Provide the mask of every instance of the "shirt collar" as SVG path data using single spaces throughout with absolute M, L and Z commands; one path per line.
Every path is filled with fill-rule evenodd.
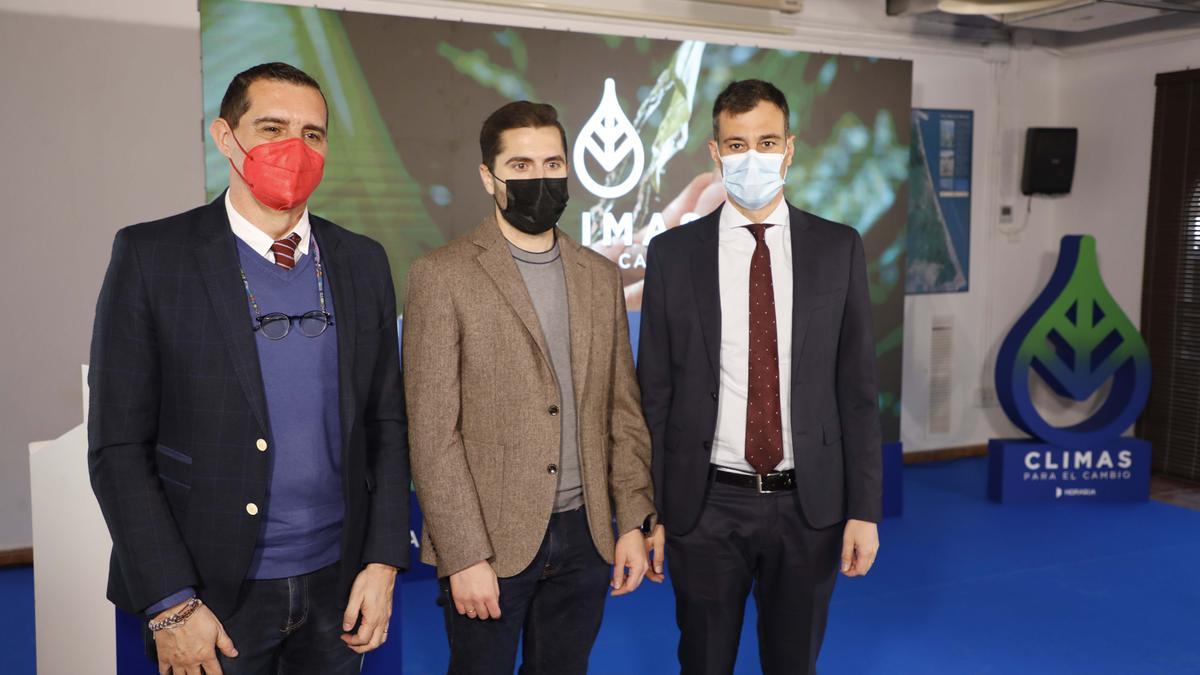
M 270 249 L 274 243 L 270 236 L 255 226 L 237 211 L 231 201 L 228 191 L 225 192 L 225 204 L 229 222 L 233 233 L 258 254 L 273 262 L 274 257 Z M 299 234 L 301 238 L 296 250 L 296 259 L 308 252 L 311 229 L 307 207 L 294 228 L 285 235 L 284 239 L 292 233 Z
M 743 227 L 753 223 L 733 206 L 727 202 L 721 210 L 719 224 L 721 230 Z M 777 206 L 762 222 L 768 224 L 787 228 L 790 222 L 790 215 L 787 200 L 783 198 Z

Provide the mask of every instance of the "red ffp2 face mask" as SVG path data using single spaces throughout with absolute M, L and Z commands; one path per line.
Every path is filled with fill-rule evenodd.
M 280 211 L 289 210 L 305 202 L 322 180 L 324 157 L 305 143 L 300 137 L 257 145 L 247 152 L 234 135 L 235 142 L 245 155 L 242 171 L 238 171 L 230 158 L 230 164 L 246 183 L 257 200 L 268 207 Z

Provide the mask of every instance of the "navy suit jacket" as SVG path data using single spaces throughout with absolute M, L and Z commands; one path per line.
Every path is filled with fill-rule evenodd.
M 875 342 L 862 241 L 855 230 L 789 206 L 793 261 L 792 371 L 790 413 L 799 506 L 808 523 L 815 528 L 829 527 L 848 518 L 876 522 L 881 518 L 881 445 L 875 372 Z M 654 488 L 659 517 L 672 534 L 683 535 L 695 528 L 706 496 L 712 443 L 716 431 L 721 323 L 718 265 L 719 208 L 707 216 L 655 236 L 649 245 L 642 303 L 638 364 L 643 410 L 652 435 Z
M 194 587 L 220 619 L 233 612 L 264 521 L 271 429 L 246 293 L 240 278 L 238 254 L 222 196 L 210 204 L 160 221 L 131 226 L 118 231 L 97 307 L 91 351 L 88 438 L 91 482 L 113 540 L 108 597 L 122 609 L 138 613 L 182 588 Z M 311 215 L 312 234 L 318 240 L 335 302 L 343 447 L 342 472 L 345 508 L 339 581 L 345 594 L 364 563 L 381 562 L 404 568 L 409 564 L 409 478 L 407 428 L 401 384 L 393 282 L 385 252 L 378 243 Z M 259 507 L 258 515 L 251 515 L 248 503 Z

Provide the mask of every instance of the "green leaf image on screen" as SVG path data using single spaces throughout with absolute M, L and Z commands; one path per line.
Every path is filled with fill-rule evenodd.
M 478 134 L 483 119 L 503 104 L 519 97 L 553 104 L 566 130 L 571 159 L 581 131 L 603 98 L 606 79 L 615 79 L 615 100 L 640 137 L 644 167 L 631 190 L 616 199 L 590 194 L 578 177 L 582 167 L 572 166 L 569 204 L 559 226 L 620 266 L 629 310 L 639 310 L 646 235 L 714 209 L 725 198 L 709 152 L 712 106 L 717 95 L 732 79 L 761 78 L 777 84 L 787 96 L 796 149 L 784 192 L 795 206 L 853 227 L 863 236 L 867 256 L 885 440 L 898 439 L 899 426 L 909 129 L 905 123 L 911 107 L 911 64 L 907 62 L 703 42 L 645 39 L 284 6 L 236 0 L 201 0 L 205 114 L 212 121 L 229 78 L 247 66 L 279 59 L 303 68 L 321 82 L 330 103 L 330 149 L 326 179 L 310 202 L 314 212 L 380 241 L 388 251 L 399 297 L 404 298 L 406 273 L 413 258 L 475 228 L 493 205 L 480 183 Z M 208 193 L 214 197 L 228 182 L 228 163 L 209 142 L 206 154 Z M 638 153 L 628 153 L 609 173 L 589 157 L 590 176 L 603 184 L 616 185 L 631 175 Z M 603 244 L 605 218 L 615 227 L 629 228 L 631 243 Z

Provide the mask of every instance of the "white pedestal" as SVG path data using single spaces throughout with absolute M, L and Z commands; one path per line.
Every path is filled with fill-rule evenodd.
M 40 674 L 87 673 L 91 675 L 116 675 L 116 649 L 113 605 L 106 598 L 107 576 L 111 539 L 90 485 L 87 461 L 86 413 L 88 394 L 85 365 L 83 369 L 83 409 L 85 422 L 55 440 L 29 444 L 32 509 L 37 650 L 37 663 Z

